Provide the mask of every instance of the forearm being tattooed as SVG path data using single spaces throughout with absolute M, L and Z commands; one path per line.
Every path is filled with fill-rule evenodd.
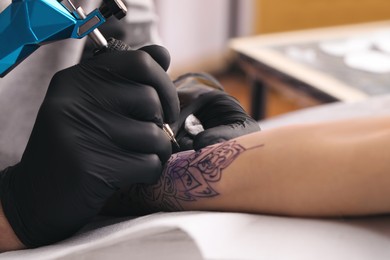
M 115 215 L 141 215 L 161 211 L 180 211 L 184 210 L 182 203 L 195 202 L 201 199 L 205 199 L 215 197 L 219 195 L 219 191 L 215 188 L 216 184 L 221 181 L 225 169 L 244 152 L 248 150 L 237 142 L 233 140 L 205 148 L 197 152 L 192 151 L 188 151 L 175 154 L 171 157 L 166 166 L 158 183 L 154 185 L 145 185 L 137 184 L 122 190 L 115 195 L 111 200 L 111 204 L 115 204 L 115 209 L 111 208 L 110 212 L 115 211 Z
M 174 155 L 170 160 L 157 184 L 148 186 L 136 185 L 116 194 L 108 204 L 109 214 L 135 215 L 161 211 L 194 210 L 207 210 L 310 217 L 315 216 L 357 216 L 390 212 L 389 201 L 383 198 L 390 198 L 390 166 L 389 162 L 390 132 L 390 117 L 360 119 L 283 127 L 251 134 L 223 143 L 208 147 L 198 152 L 185 152 Z

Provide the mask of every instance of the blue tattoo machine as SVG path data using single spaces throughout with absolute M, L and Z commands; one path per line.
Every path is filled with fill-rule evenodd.
M 80 39 L 88 35 L 93 40 L 98 50 L 107 47 L 107 41 L 97 28 L 104 23 L 109 16 L 114 16 L 118 19 L 122 18 L 126 15 L 127 11 L 126 7 L 121 0 L 103 0 L 103 4 L 97 9 L 87 15 L 81 6 L 77 7 L 69 0 L 13 0 L 0 14 L 0 77 L 4 77 L 8 73 L 41 46 L 52 42 L 71 38 Z

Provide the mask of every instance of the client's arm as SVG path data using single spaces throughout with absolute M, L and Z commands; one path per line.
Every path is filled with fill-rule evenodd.
M 159 182 L 155 185 L 135 185 L 116 194 L 104 209 L 112 214 L 143 214 L 158 211 L 203 210 L 229 211 L 304 216 L 350 216 L 388 213 L 390 208 L 390 117 L 385 118 L 363 119 L 308 125 L 293 126 L 251 134 L 237 139 L 205 148 L 198 152 L 189 151 L 173 155 L 169 161 Z

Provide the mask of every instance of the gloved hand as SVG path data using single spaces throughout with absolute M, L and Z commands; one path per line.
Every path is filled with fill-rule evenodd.
M 181 151 L 193 149 L 198 150 L 204 147 L 231 139 L 260 130 L 259 124 L 247 114 L 236 99 L 226 93 L 218 81 L 208 74 L 193 73 L 183 75 L 174 82 L 177 88 L 181 110 L 178 122 L 174 129 L 176 133 L 176 139 L 180 145 Z M 200 122 L 204 130 L 200 132 L 195 129 L 200 126 L 193 122 L 190 115 L 194 115 Z
M 158 180 L 164 164 L 171 155 L 171 144 L 169 139 L 161 128 L 163 122 L 174 123 L 179 117 L 179 104 L 175 87 L 166 73 L 155 60 L 159 60 L 165 68 L 169 62 L 169 55 L 166 50 L 158 46 L 149 46 L 140 50 L 121 52 L 103 53 L 80 64 L 64 70 L 54 76 L 39 112 L 27 146 L 20 163 L 0 173 L 0 196 L 5 214 L 15 232 L 23 244 L 29 247 L 34 247 L 52 243 L 70 236 L 97 214 L 110 196 L 121 187 L 137 183 L 152 183 Z

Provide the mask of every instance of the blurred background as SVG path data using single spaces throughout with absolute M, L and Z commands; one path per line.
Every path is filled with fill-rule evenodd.
M 162 42 L 170 50 L 172 57 L 172 63 L 170 73 L 173 77 L 189 71 L 204 71 L 212 73 L 222 81 L 227 91 L 240 100 L 246 110 L 249 110 L 250 90 L 250 83 L 247 77 L 236 64 L 235 57 L 228 47 L 229 40 L 233 38 L 305 29 L 384 20 L 390 19 L 390 1 L 386 0 L 211 0 L 155 0 L 159 21 L 158 25 Z M 271 90 L 267 93 L 268 97 L 267 108 L 267 117 L 284 113 L 301 108 L 299 104 Z

